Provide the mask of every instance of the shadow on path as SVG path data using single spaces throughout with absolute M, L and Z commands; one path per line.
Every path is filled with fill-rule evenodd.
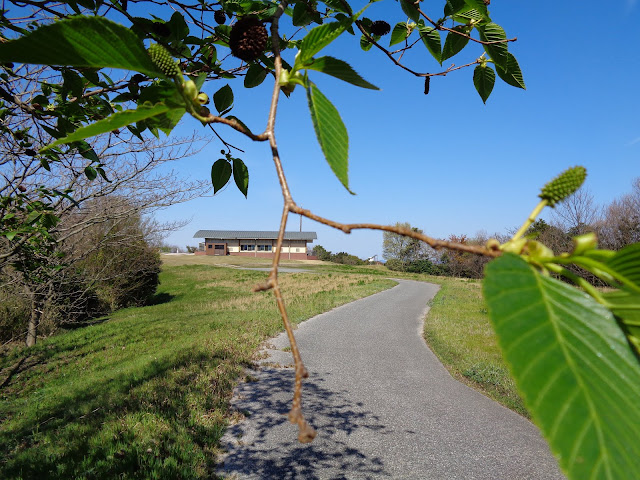
M 297 440 L 297 426 L 290 424 L 287 419 L 293 386 L 293 369 L 268 367 L 257 373 L 257 381 L 241 384 L 234 394 L 233 408 L 250 418 L 260 411 L 257 421 L 243 421 L 229 428 L 222 441 L 232 452 L 224 459 L 224 463 L 219 472 L 224 475 L 240 475 L 244 478 L 270 478 L 285 479 L 302 478 L 312 480 L 323 478 L 343 478 L 347 475 L 352 478 L 377 478 L 389 476 L 380 458 L 368 456 L 349 442 L 349 438 L 364 429 L 384 434 L 386 429 L 377 416 L 363 408 L 362 403 L 349 401 L 348 391 L 333 391 L 323 387 L 327 374 L 312 374 L 304 385 L 304 408 L 308 415 L 308 420 L 319 432 L 318 437 L 311 444 L 300 444 Z

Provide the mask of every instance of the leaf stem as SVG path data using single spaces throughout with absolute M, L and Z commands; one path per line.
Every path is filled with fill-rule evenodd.
M 527 219 L 520 228 L 514 235 L 510 241 L 515 241 L 522 237 L 526 232 L 530 226 L 534 223 L 537 217 L 548 203 L 547 200 L 542 200 L 533 210 Z

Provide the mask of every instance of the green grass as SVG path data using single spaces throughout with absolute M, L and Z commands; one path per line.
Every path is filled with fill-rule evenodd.
M 154 305 L 119 311 L 103 322 L 63 333 L 41 342 L 30 350 L 15 349 L 0 359 L 0 379 L 4 379 L 10 368 L 27 352 L 28 356 L 6 386 L 0 390 L 0 479 L 62 478 L 94 479 L 117 478 L 158 478 L 175 479 L 212 478 L 220 438 L 229 420 L 228 402 L 234 385 L 245 367 L 253 364 L 255 352 L 260 342 L 283 329 L 271 292 L 252 293 L 250 288 L 266 278 L 266 273 L 195 265 L 166 266 L 161 275 L 161 285 Z M 379 277 L 328 273 L 324 274 L 282 274 L 281 284 L 291 318 L 296 323 L 333 307 L 389 287 L 394 283 Z
M 425 321 L 424 337 L 430 347 L 454 377 L 524 416 L 529 417 L 515 385 L 504 362 L 488 317 L 486 308 L 481 293 L 481 281 L 446 277 L 437 277 L 421 274 L 397 272 L 391 271 L 380 265 L 352 266 L 318 261 L 312 262 L 293 261 L 287 266 L 311 268 L 315 271 L 338 273 L 363 274 L 371 276 L 402 278 L 439 284 L 441 288 L 431 304 L 431 309 Z M 270 259 L 253 259 L 245 257 L 185 257 L 175 256 L 173 262 L 200 262 L 219 265 L 233 263 L 239 258 L 244 262 L 262 262 L 261 266 L 270 265 Z
M 428 344 L 444 365 L 454 376 L 470 386 L 479 390 L 505 406 L 527 417 L 529 415 L 505 364 L 488 317 L 486 306 L 482 297 L 482 281 L 439 277 L 431 280 L 441 284 L 441 289 L 431 303 L 431 308 L 425 320 L 424 335 Z

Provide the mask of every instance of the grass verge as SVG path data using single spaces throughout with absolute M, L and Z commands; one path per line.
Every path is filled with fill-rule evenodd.
M 482 284 L 479 280 L 448 278 L 439 277 L 433 282 L 441 284 L 441 288 L 430 304 L 431 308 L 425 320 L 424 335 L 427 342 L 430 347 L 453 376 L 529 419 L 528 413 L 506 366 L 489 320 L 481 290 Z
M 28 350 L 17 349 L 0 359 L 0 379 L 26 354 L 26 358 L 0 393 L 0 478 L 13 479 L 75 478 L 80 479 L 134 478 L 181 479 L 209 478 L 213 476 L 218 442 L 228 422 L 228 402 L 235 382 L 245 367 L 252 364 L 254 354 L 260 342 L 282 330 L 272 293 L 252 293 L 250 287 L 265 279 L 267 273 L 199 265 L 165 266 L 161 275 L 161 285 L 153 305 L 119 311 L 101 323 L 67 332 L 48 339 Z M 296 323 L 334 307 L 392 286 L 393 282 L 377 277 L 328 273 L 324 274 L 282 274 L 281 284 L 291 319 Z

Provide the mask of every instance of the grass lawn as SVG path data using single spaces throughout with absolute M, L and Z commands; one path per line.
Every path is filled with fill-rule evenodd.
M 0 389 L 0 479 L 73 478 L 84 479 L 123 478 L 189 479 L 213 478 L 219 440 L 229 420 L 228 403 L 235 382 L 252 363 L 259 343 L 283 329 L 271 292 L 252 293 L 250 288 L 266 278 L 267 273 L 223 267 L 269 267 L 269 259 L 165 255 L 161 283 L 153 305 L 122 310 L 96 324 L 55 335 L 32 348 L 8 383 Z M 527 414 L 502 359 L 481 297 L 481 281 L 393 273 L 381 266 L 349 266 L 320 262 L 285 261 L 282 266 L 312 268 L 314 273 L 281 274 L 281 284 L 292 322 L 296 323 L 341 304 L 379 291 L 394 285 L 383 276 L 394 276 L 441 284 L 441 289 L 431 303 L 431 310 L 425 320 L 424 335 L 430 347 L 454 376 L 520 413 Z M 16 349 L 0 358 L 0 382 L 24 355 L 25 349 Z
M 424 335 L 427 342 L 430 347 L 453 376 L 497 401 L 528 418 L 528 413 L 504 362 L 488 317 L 487 310 L 481 293 L 482 285 L 481 280 L 446 278 L 430 279 L 442 287 L 431 303 L 431 309 L 425 320 Z
M 367 275 L 403 278 L 440 284 L 441 289 L 431 303 L 431 309 L 425 320 L 424 337 L 430 347 L 453 376 L 504 405 L 528 418 L 528 413 L 504 362 L 489 320 L 481 291 L 482 284 L 480 280 L 450 278 L 408 273 L 393 272 L 380 265 L 351 266 L 319 261 L 314 261 L 312 267 L 314 271 L 341 273 L 357 273 Z M 220 264 L 233 265 L 241 267 L 246 265 L 265 267 L 271 264 L 270 259 L 245 257 L 224 257 L 186 256 L 174 256 L 171 260 L 176 264 L 189 263 Z M 283 262 L 282 266 L 293 267 L 308 267 L 310 263 L 293 260 Z
M 177 258 L 165 264 L 154 306 L 121 310 L 100 323 L 66 332 L 42 341 L 32 348 L 16 373 L 0 391 L 0 479 L 76 478 L 81 479 L 129 478 L 158 478 L 173 479 L 212 478 L 218 442 L 229 420 L 228 403 L 233 386 L 245 367 L 252 364 L 254 354 L 260 342 L 283 329 L 271 292 L 252 293 L 251 288 L 266 277 L 266 273 L 194 264 L 180 266 Z M 390 287 L 394 283 L 379 276 L 330 273 L 314 274 L 281 274 L 281 284 L 292 321 L 296 323 L 336 306 Z M 17 363 L 26 351 L 17 349 L 0 358 L 0 380 L 4 380 L 11 366 Z

